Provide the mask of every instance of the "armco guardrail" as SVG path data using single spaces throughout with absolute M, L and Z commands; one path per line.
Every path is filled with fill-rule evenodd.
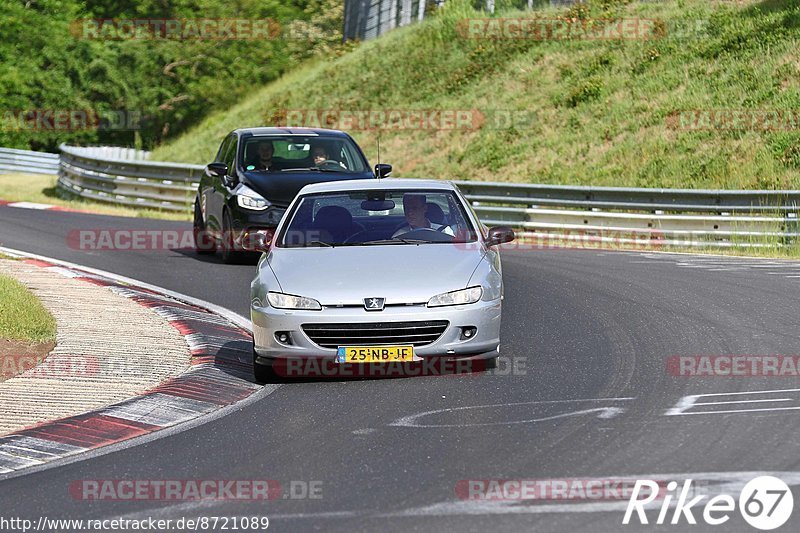
M 62 145 L 58 186 L 62 190 L 98 201 L 173 211 L 186 211 L 191 204 L 203 166 L 148 161 L 143 159 L 145 152 L 131 151 L 112 157 L 113 152 L 106 147 L 80 148 Z
M 474 207 L 481 220 L 488 225 L 509 225 L 519 229 L 529 238 L 537 239 L 545 246 L 552 241 L 615 241 L 623 244 L 693 246 L 771 246 L 792 243 L 800 236 L 798 217 L 800 210 L 800 190 L 771 191 L 664 189 L 544 185 L 511 184 L 480 182 L 457 182 Z
M 58 173 L 59 165 L 59 155 L 49 153 L 6 148 L 0 148 L 0 174 L 5 173 L 29 173 L 54 175 Z
M 734 191 L 538 185 L 459 181 L 458 185 L 472 203 L 481 220 L 488 225 L 509 225 L 516 228 L 523 237 L 546 246 L 553 242 L 570 241 L 613 242 L 624 244 L 669 246 L 775 246 L 794 242 L 800 234 L 798 215 L 800 208 L 800 191 Z M 136 160 L 137 153 L 116 153 L 110 148 L 79 148 L 62 145 L 59 187 L 85 197 L 106 202 L 186 212 L 190 207 L 203 166 Z

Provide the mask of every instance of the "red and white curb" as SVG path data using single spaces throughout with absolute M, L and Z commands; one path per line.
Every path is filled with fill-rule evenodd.
M 239 320 L 234 320 L 211 305 L 197 305 L 153 289 L 98 274 L 91 270 L 28 257 L 23 261 L 69 277 L 105 287 L 150 309 L 165 319 L 184 336 L 192 355 L 191 368 L 185 372 L 169 379 L 143 394 L 100 409 L 39 424 L 0 438 L 0 474 L 6 474 L 30 467 L 42 465 L 50 461 L 83 453 L 180 424 L 237 403 L 259 391 L 262 387 L 252 382 L 252 336 Z
M 85 212 L 82 211 L 60 206 L 31 202 L 19 201 L 21 202 L 13 202 L 2 200 L 0 200 L 0 206 L 38 210 L 47 210 L 67 212 Z

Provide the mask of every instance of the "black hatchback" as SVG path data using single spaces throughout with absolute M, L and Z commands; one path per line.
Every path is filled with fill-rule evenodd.
M 320 182 L 385 177 L 391 172 L 391 165 L 377 165 L 373 171 L 359 146 L 348 134 L 340 131 L 323 129 L 262 127 L 236 130 L 227 135 L 221 144 L 214 162 L 207 165 L 200 182 L 194 206 L 194 220 L 193 225 L 197 254 L 213 254 L 219 248 L 226 263 L 238 261 L 245 252 L 258 250 L 270 241 L 276 227 L 288 205 L 304 185 Z

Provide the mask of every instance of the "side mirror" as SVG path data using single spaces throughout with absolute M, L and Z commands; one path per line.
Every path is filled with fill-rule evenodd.
M 382 178 L 389 177 L 392 171 L 392 165 L 386 164 L 376 164 L 374 171 L 376 178 Z
M 268 252 L 272 239 L 274 235 L 272 231 L 266 230 L 256 230 L 252 231 L 248 230 L 242 235 L 241 242 L 242 248 L 247 251 L 256 252 Z
M 206 171 L 208 175 L 215 177 L 224 177 L 228 172 L 228 168 L 227 164 L 220 162 L 214 162 L 206 165 Z
M 514 240 L 515 236 L 513 229 L 506 226 L 497 226 L 489 229 L 487 238 L 485 242 L 486 246 L 493 246 L 512 241 Z

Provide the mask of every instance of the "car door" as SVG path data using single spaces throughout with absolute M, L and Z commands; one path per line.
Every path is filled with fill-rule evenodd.
M 213 187 L 210 189 L 207 201 L 208 209 L 208 216 L 207 220 L 208 228 L 216 232 L 221 231 L 223 210 L 227 199 L 231 194 L 230 190 L 226 184 L 226 180 L 221 177 L 215 177 L 213 181 Z M 226 140 L 221 147 L 218 159 L 228 165 L 228 175 L 235 175 L 234 160 L 237 144 L 237 138 L 235 134 L 231 134 Z
M 215 229 L 215 225 L 218 218 L 213 209 L 214 193 L 216 186 L 216 182 L 220 181 L 219 177 L 211 175 L 205 171 L 201 177 L 199 189 L 199 197 L 200 207 L 206 227 L 211 230 Z M 223 140 L 213 162 L 219 162 L 223 161 L 225 153 L 230 143 L 230 136 L 226 136 Z

